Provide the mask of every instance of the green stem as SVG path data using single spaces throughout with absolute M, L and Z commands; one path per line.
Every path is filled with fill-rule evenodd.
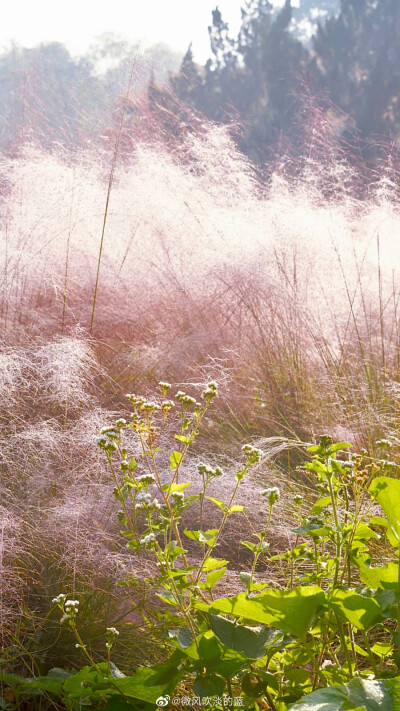
M 252 584 L 254 575 L 259 557 L 261 553 L 261 549 L 271 521 L 272 511 L 273 505 L 270 504 L 269 514 L 267 522 L 265 527 L 261 535 L 260 540 L 254 555 L 254 559 L 251 572 L 251 576 L 249 586 L 249 590 Z
M 341 540 L 339 528 L 339 523 L 336 505 L 332 483 L 332 478 L 328 476 L 328 482 L 332 505 L 333 512 L 336 529 L 336 553 L 335 572 L 333 584 L 334 588 L 337 584 L 339 573 L 340 564 L 341 546 Z
M 342 649 L 345 655 L 348 667 L 350 679 L 353 677 L 353 672 L 351 658 L 348 650 L 342 625 L 340 618 L 335 614 L 338 630 L 339 635 L 341 643 Z
M 215 540 L 213 547 L 208 549 L 207 553 L 204 557 L 198 572 L 195 579 L 196 583 L 197 583 L 201 576 L 203 571 L 204 566 L 206 562 L 212 551 L 212 548 L 214 549 L 221 534 L 226 521 L 229 515 L 229 511 L 235 498 L 237 491 L 239 486 L 240 480 L 238 480 L 235 487 L 228 505 L 216 535 Z M 244 471 L 247 471 L 247 464 Z
M 367 635 L 365 631 L 362 631 L 362 634 L 366 650 L 368 654 L 372 668 L 374 672 L 376 679 L 378 676 L 378 671 L 369 642 Z

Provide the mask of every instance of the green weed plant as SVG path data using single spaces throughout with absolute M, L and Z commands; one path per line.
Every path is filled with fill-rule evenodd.
M 171 385 L 160 382 L 161 397 L 154 401 L 131 394 L 127 396 L 133 410 L 128 418 L 121 418 L 103 429 L 98 440 L 115 483 L 114 495 L 120 506 L 118 517 L 127 548 L 154 572 L 145 579 L 146 587 L 155 593 L 135 605 L 150 633 L 159 635 L 165 661 L 137 668 L 133 675 L 125 675 L 112 663 L 111 652 L 118 643 L 119 630 L 110 626 L 105 633 L 105 660 L 97 664 L 79 633 L 79 602 L 62 593 L 52 602 L 60 608 L 62 624 L 69 627 L 87 663 L 79 670 L 52 669 L 46 677 L 26 678 L 2 671 L 2 709 L 48 708 L 93 709 L 149 711 L 162 706 L 181 708 L 193 703 L 202 708 L 224 709 L 228 706 L 277 711 L 394 710 L 400 707 L 400 482 L 396 477 L 397 465 L 389 460 L 390 442 L 382 440 L 377 445 L 382 457 L 373 459 L 365 451 L 352 455 L 349 442 L 334 443 L 327 434 L 318 443 L 307 447 L 307 460 L 300 468 L 312 477 L 314 495 L 312 504 L 299 493 L 292 498 L 296 522 L 292 547 L 276 555 L 270 554 L 269 529 L 280 494 L 278 487 L 267 488 L 260 494 L 265 505 L 265 526 L 249 540 L 240 541 L 252 559 L 249 570 L 240 574 L 242 590 L 233 595 L 219 596 L 230 561 L 218 557 L 218 548 L 227 520 L 242 513 L 244 507 L 235 503 L 239 488 L 246 487 L 246 480 L 253 466 L 263 464 L 264 452 L 250 443 L 242 446 L 243 460 L 232 480 L 232 488 L 226 501 L 209 494 L 209 484 L 224 472 L 202 462 L 198 466 L 202 487 L 199 493 L 190 493 L 191 482 L 184 479 L 184 467 L 203 421 L 219 390 L 216 382 L 207 384 L 200 401 L 180 390 L 172 401 L 168 398 Z M 215 528 L 203 527 L 203 508 L 206 501 L 215 507 Z M 192 506 L 200 513 L 200 527 L 192 529 L 185 525 Z M 276 565 L 281 584 L 262 579 L 264 571 Z M 137 587 L 134 575 L 129 575 L 120 583 L 134 595 Z M 140 456 L 132 457 L 127 444 L 134 437 L 140 447 Z M 169 434 L 174 445 L 167 454 L 164 443 Z M 170 464 L 166 478 L 166 453 Z

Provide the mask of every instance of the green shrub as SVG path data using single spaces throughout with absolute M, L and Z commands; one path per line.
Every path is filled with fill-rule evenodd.
M 227 521 L 245 509 L 234 502 L 239 488 L 244 487 L 251 468 L 263 461 L 265 452 L 250 444 L 243 445 L 243 462 L 239 465 L 226 501 L 209 495 L 209 484 L 223 473 L 220 467 L 198 464 L 202 487 L 199 493 L 190 494 L 191 481 L 180 480 L 205 416 L 219 390 L 214 381 L 203 390 L 201 402 L 180 390 L 175 397 L 176 403 L 168 399 L 169 383 L 159 383 L 162 397 L 155 401 L 128 394 L 133 410 L 129 420 L 122 418 L 102 429 L 98 442 L 105 455 L 115 484 L 114 495 L 121 507 L 118 516 L 128 549 L 147 564 L 146 591 L 153 590 L 158 603 L 147 594 L 135 605 L 152 635 L 157 634 L 166 657 L 160 664 L 139 667 L 133 676 L 126 676 L 111 662 L 111 653 L 120 633 L 114 627 L 105 630 L 105 662 L 96 663 L 79 632 L 79 602 L 61 594 L 53 602 L 61 609 L 61 623 L 69 627 L 88 664 L 78 671 L 52 670 L 48 676 L 28 679 L 3 672 L 2 679 L 8 693 L 3 696 L 3 708 L 21 708 L 26 699 L 58 697 L 66 708 L 147 709 L 170 704 L 179 708 L 194 704 L 219 709 L 233 705 L 247 708 L 306 711 L 313 709 L 395 709 L 400 695 L 400 481 L 394 477 L 397 467 L 388 457 L 390 442 L 377 442 L 382 458 L 349 453 L 350 443 L 334 443 L 328 435 L 321 436 L 319 444 L 307 446 L 308 459 L 301 468 L 312 476 L 316 500 L 310 504 L 298 493 L 293 496 L 296 521 L 294 545 L 278 555 L 270 554 L 268 531 L 280 493 L 277 487 L 266 488 L 261 495 L 265 504 L 265 523 L 261 531 L 241 543 L 252 556 L 252 565 L 239 576 L 244 590 L 233 595 L 215 596 L 230 564 L 216 552 Z M 204 502 L 214 505 L 217 523 L 213 529 L 190 529 L 184 523 L 196 506 L 202 522 Z M 260 565 L 267 561 L 279 567 L 281 585 L 259 580 Z M 129 575 L 121 584 L 137 593 L 137 580 Z M 139 444 L 140 456 L 132 457 L 129 448 Z M 373 565 L 372 555 L 378 554 L 383 565 Z M 175 444 L 170 450 L 164 445 L 169 436 Z

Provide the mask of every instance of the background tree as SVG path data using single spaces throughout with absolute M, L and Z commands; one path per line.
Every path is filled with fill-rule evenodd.
M 291 2 L 287 0 L 283 8 L 277 13 L 269 0 L 249 0 L 242 10 L 242 22 L 238 37 L 233 40 L 229 34 L 229 29 L 217 7 L 212 16 L 213 21 L 209 29 L 212 57 L 202 70 L 195 67 L 192 55 L 187 54 L 181 68 L 180 78 L 174 85 L 183 101 L 188 101 L 213 120 L 227 122 L 237 119 L 243 120 L 245 124 L 244 133 L 240 142 L 243 149 L 256 161 L 263 160 L 266 146 L 280 134 L 288 131 L 294 119 L 296 93 L 299 87 L 300 77 L 307 67 L 308 52 L 290 30 L 292 15 Z
M 340 14 L 319 25 L 313 43 L 314 49 L 324 82 L 332 102 L 346 112 L 351 119 L 348 125 L 348 131 L 352 127 L 358 130 L 364 138 L 370 136 L 379 134 L 388 136 L 398 134 L 400 117 L 400 4 L 397 0 L 341 0 Z

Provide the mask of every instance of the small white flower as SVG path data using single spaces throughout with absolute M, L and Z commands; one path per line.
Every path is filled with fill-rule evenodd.
M 278 500 L 280 496 L 280 492 L 278 488 L 279 487 L 271 487 L 262 491 L 262 496 L 266 498 L 271 506 Z
M 115 627 L 110 627 L 106 629 L 107 634 L 114 636 L 119 636 L 120 633 L 119 632 Z

